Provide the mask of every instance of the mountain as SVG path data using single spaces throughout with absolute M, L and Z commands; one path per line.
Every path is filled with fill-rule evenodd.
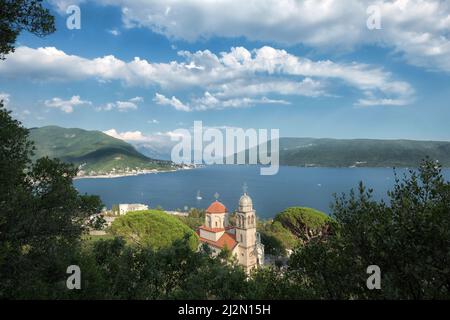
M 445 167 L 450 167 L 450 142 L 440 141 L 393 140 L 367 139 L 291 138 L 279 138 L 280 156 L 280 165 L 303 166 L 336 167 L 348 167 L 352 166 L 363 167 L 413 167 L 418 165 L 422 159 L 428 156 L 432 159 L 437 160 Z
M 56 126 L 45 126 L 47 127 L 35 128 L 30 129 L 30 138 L 34 141 L 36 149 L 34 159 L 46 156 L 53 158 L 58 158 L 66 162 L 73 163 L 80 166 L 82 173 L 89 175 L 113 173 L 121 174 L 121 173 L 154 169 L 159 170 L 169 169 L 173 167 L 173 163 L 169 161 L 157 160 L 148 157 L 138 152 L 133 146 L 128 143 L 105 134 L 99 131 L 91 131 L 75 128 L 64 128 Z
M 170 160 L 171 158 L 171 153 L 172 147 L 177 143 L 145 143 L 136 142 L 131 144 L 136 148 L 137 152 L 138 151 L 144 155 L 151 158 L 165 160 Z

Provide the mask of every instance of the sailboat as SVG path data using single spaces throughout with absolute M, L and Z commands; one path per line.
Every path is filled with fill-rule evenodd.
M 198 200 L 202 200 L 202 198 L 200 194 L 200 190 L 199 192 L 198 190 L 196 198 Z

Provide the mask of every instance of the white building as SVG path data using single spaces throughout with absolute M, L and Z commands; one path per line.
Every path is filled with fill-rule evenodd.
M 248 274 L 252 269 L 264 264 L 264 247 L 260 241 L 259 233 L 256 232 L 256 211 L 253 209 L 252 200 L 245 192 L 239 200 L 239 205 L 236 214 L 236 226 L 229 226 L 228 219 L 228 213 L 226 207 L 217 200 L 210 205 L 206 211 L 204 226 L 199 226 L 198 233 L 201 244 L 207 244 L 210 248 L 213 255 L 219 254 L 222 249 L 227 248 L 236 257 L 239 264 L 242 265 Z
M 142 204 L 119 204 L 119 214 L 122 215 L 126 214 L 128 212 L 144 210 L 148 210 L 148 205 Z

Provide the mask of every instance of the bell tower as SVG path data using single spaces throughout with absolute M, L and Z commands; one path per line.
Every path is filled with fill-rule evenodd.
M 245 268 L 247 272 L 257 265 L 257 255 L 256 244 L 257 240 L 256 229 L 256 213 L 253 207 L 252 200 L 245 191 L 239 201 L 239 205 L 236 214 L 236 240 L 239 244 L 240 251 L 238 257 L 240 262 Z

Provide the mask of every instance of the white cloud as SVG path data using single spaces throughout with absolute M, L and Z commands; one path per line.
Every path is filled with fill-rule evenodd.
M 170 159 L 171 151 L 173 147 L 178 141 L 172 141 L 172 137 L 180 137 L 179 133 L 172 131 L 163 132 L 159 132 L 151 134 L 145 134 L 140 131 L 133 131 L 119 132 L 115 129 L 111 129 L 103 132 L 115 138 L 123 140 L 132 144 L 139 150 L 149 156 L 153 158 L 167 159 L 168 160 Z
M 142 132 L 138 131 L 129 131 L 120 133 L 118 132 L 114 129 L 110 129 L 102 132 L 104 133 L 115 138 L 120 139 L 126 141 L 141 141 L 139 142 L 147 141 L 151 141 L 151 138 L 143 135 Z
M 129 101 L 137 103 L 142 102 L 144 101 L 143 97 L 137 96 L 136 97 L 129 99 Z
M 3 103 L 4 107 L 8 107 L 10 100 L 10 94 L 4 93 L 5 92 L 0 92 L 0 101 L 4 102 Z
M 297 95 L 311 97 L 333 95 L 333 87 L 343 85 L 358 89 L 364 96 L 371 95 L 374 101 L 400 100 L 409 102 L 414 94 L 414 90 L 407 82 L 396 80 L 392 74 L 382 68 L 360 63 L 341 63 L 328 60 L 314 60 L 293 55 L 285 51 L 266 46 L 250 51 L 242 47 L 233 48 L 228 52 L 223 52 L 218 55 L 207 50 L 194 52 L 179 51 L 182 61 L 172 61 L 164 63 L 153 63 L 136 57 L 131 62 L 125 62 L 110 55 L 92 59 L 88 59 L 66 53 L 53 47 L 33 49 L 21 46 L 0 65 L 0 71 L 4 77 L 19 77 L 24 79 L 73 81 L 88 79 L 103 81 L 119 80 L 130 86 L 157 86 L 163 91 L 156 95 L 154 101 L 159 104 L 171 105 L 178 110 L 184 111 L 208 109 L 205 105 L 214 103 L 205 96 L 206 92 L 221 102 L 215 105 L 220 108 L 227 107 L 246 106 L 258 103 L 265 99 L 273 103 L 278 99 L 282 104 L 287 102 L 278 96 L 287 97 Z M 122 110 L 135 109 L 141 98 L 137 97 L 132 99 L 105 106 L 105 110 L 115 108 Z M 188 90 L 192 92 L 190 103 L 184 103 L 173 94 L 181 90 Z M 167 98 L 167 91 L 173 97 Z M 201 103 L 196 107 L 194 103 Z
M 122 8 L 122 20 L 126 28 L 144 27 L 172 39 L 181 39 L 193 41 L 215 37 L 244 37 L 251 40 L 289 45 L 301 44 L 322 50 L 332 50 L 336 49 L 353 50 L 365 44 L 383 46 L 401 54 L 409 63 L 431 69 L 450 71 L 450 40 L 449 36 L 450 26 L 450 2 L 439 0 L 312 0 L 299 1 L 295 0 L 246 0 L 219 0 L 215 1 L 193 0 L 99 0 L 99 4 L 118 6 Z M 369 31 L 365 24 L 368 17 L 366 10 L 371 5 L 378 5 L 380 9 L 382 30 Z M 51 0 L 58 9 L 67 5 L 68 0 Z
M 370 106 L 377 106 L 381 105 L 388 106 L 403 106 L 409 103 L 407 100 L 397 99 L 360 99 L 356 105 L 357 106 L 367 107 Z
M 170 99 L 163 95 L 158 93 L 156 93 L 154 98 L 153 101 L 158 104 L 161 105 L 168 105 L 173 107 L 177 110 L 182 111 L 191 111 L 190 107 L 184 104 L 178 99 L 174 96 L 173 95 Z
M 110 111 L 114 109 L 115 109 L 121 112 L 125 112 L 138 109 L 138 103 L 142 102 L 145 100 L 141 97 L 135 97 L 125 101 L 121 101 L 119 100 L 115 102 L 111 102 L 107 103 L 103 106 L 96 108 L 97 111 Z
M 152 124 L 159 124 L 160 122 L 156 119 L 151 119 L 147 121 L 147 123 Z
M 71 113 L 74 111 L 74 107 L 84 105 L 90 105 L 93 103 L 92 102 L 85 100 L 81 100 L 80 96 L 76 95 L 78 96 L 73 96 L 68 100 L 64 100 L 58 97 L 55 97 L 50 100 L 45 100 L 44 104 L 48 107 L 52 108 L 56 108 L 66 113 Z
M 126 141 L 136 145 L 146 144 L 154 146 L 166 147 L 170 147 L 177 143 L 176 141 L 172 141 L 172 137 L 180 138 L 180 133 L 173 131 L 158 132 L 150 134 L 145 134 L 140 131 L 128 131 L 120 132 L 113 128 L 102 132 L 112 137 Z
M 229 108 L 235 108 L 248 107 L 260 104 L 272 104 L 287 105 L 291 104 L 289 101 L 277 99 L 270 99 L 266 97 L 258 98 L 251 98 L 245 97 L 239 98 L 225 99 L 221 99 L 214 95 L 208 92 L 205 92 L 203 97 L 192 100 L 193 109 L 198 110 L 220 109 Z
M 120 35 L 120 31 L 116 29 L 109 29 L 111 30 L 107 30 L 107 32 L 114 36 L 118 36 Z
M 117 101 L 116 104 L 117 109 L 120 111 L 136 110 L 137 109 L 137 105 L 134 103 L 130 101 Z

